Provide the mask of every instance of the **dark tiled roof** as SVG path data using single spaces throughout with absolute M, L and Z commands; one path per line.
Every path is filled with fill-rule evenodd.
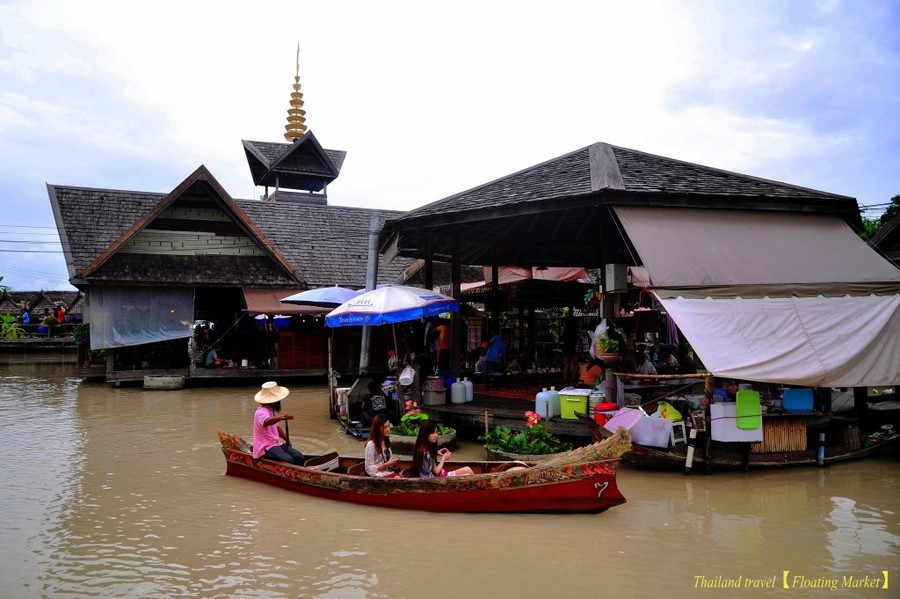
M 144 215 L 160 202 L 165 194 L 48 185 L 49 192 L 68 267 L 70 279 L 74 278 L 114 242 L 125 233 Z
M 235 200 L 236 204 L 245 211 L 266 238 L 274 244 L 297 270 L 298 277 L 311 287 L 339 284 L 354 287 L 365 287 L 368 249 L 368 230 L 372 214 L 380 214 L 384 219 L 399 216 L 399 212 L 328 206 L 306 206 L 293 202 L 266 202 L 258 200 Z M 159 204 L 166 194 L 52 185 L 47 185 L 72 280 L 134 225 Z M 210 285 L 298 286 L 266 259 L 234 258 L 219 256 L 148 256 L 117 254 L 97 269 L 89 280 L 121 283 L 127 281 L 137 284 Z M 393 264 L 380 267 L 378 282 L 393 282 L 413 260 L 398 258 Z
M 808 199 L 824 201 L 847 200 L 847 197 L 741 174 L 605 144 L 597 144 L 611 149 L 615 162 L 611 167 L 621 173 L 622 189 L 592 189 L 591 145 L 501 178 L 410 211 L 401 220 L 460 211 L 489 209 L 542 201 L 587 196 L 595 192 L 613 191 L 618 196 L 636 194 L 655 194 L 694 197 L 700 206 L 705 196 L 734 197 L 736 201 L 746 198 L 777 200 L 782 199 Z
M 206 256 L 189 256 L 182 255 L 162 256 L 154 255 L 150 260 L 147 255 L 131 254 L 116 254 L 90 275 L 91 283 L 104 282 L 118 284 L 153 284 L 190 287 L 205 286 L 228 286 L 239 285 L 297 287 L 297 282 L 289 277 L 267 257 L 210 255 Z
M 270 165 L 274 163 L 288 150 L 293 146 L 289 143 L 263 142 L 247 140 L 244 142 L 257 149 Z M 347 151 L 338 150 L 324 149 L 324 152 L 339 171 L 346 157 Z
M 637 257 L 612 210 L 618 206 L 650 206 L 680 208 L 759 210 L 786 212 L 796 211 L 838 214 L 854 227 L 859 224 L 859 210 L 853 198 L 721 170 L 601 143 L 597 143 L 415 209 L 386 223 L 380 241 L 382 249 L 407 257 L 444 259 L 456 255 L 462 264 L 485 265 L 489 264 L 531 266 L 550 265 L 601 268 L 608 263 L 636 264 Z
M 258 225 L 265 234 L 297 269 L 299 277 L 311 287 L 338 285 L 356 287 L 365 287 L 370 223 L 373 213 L 384 220 L 400 216 L 400 212 L 333 206 L 326 207 L 287 203 L 238 200 L 238 204 Z M 400 258 L 387 265 L 380 261 L 378 282 L 394 282 L 413 261 Z
M 19 292 L 28 298 L 29 309 L 36 314 L 43 314 L 45 310 L 55 314 L 56 309 L 60 306 L 64 307 L 68 315 L 73 316 L 83 314 L 83 294 L 79 291 L 64 291 L 48 290 L 50 291 L 26 292 Z
M 824 201 L 849 198 L 844 196 L 700 165 L 629 149 L 612 146 L 627 193 L 656 193 L 703 196 L 708 195 L 781 199 L 810 198 Z
M 250 141 L 244 140 L 242 143 L 253 180 L 256 185 L 315 191 L 320 191 L 339 175 L 346 153 L 322 148 L 312 131 L 307 131 L 303 136 L 292 143 L 281 143 Z

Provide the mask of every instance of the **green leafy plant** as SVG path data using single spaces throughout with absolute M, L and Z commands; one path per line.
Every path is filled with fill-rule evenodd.
M 479 436 L 478 440 L 484 441 L 487 448 L 496 451 L 527 455 L 538 455 L 558 453 L 572 449 L 572 444 L 562 441 L 546 429 L 544 425 L 540 424 L 541 416 L 533 411 L 525 411 L 526 425 L 524 430 L 514 431 L 504 426 L 496 426 L 486 434 Z
M 26 333 L 24 329 L 18 321 L 17 317 L 11 314 L 3 313 L 0 316 L 0 338 L 14 341 L 25 337 Z
M 42 317 L 40 321 L 42 325 L 47 326 L 55 326 L 59 324 L 55 316 L 51 315 L 47 315 Z
M 89 323 L 78 323 L 73 328 L 71 332 L 71 338 L 73 342 L 80 345 L 88 343 L 90 338 Z
M 608 353 L 617 353 L 619 349 L 619 343 L 617 340 L 609 338 L 600 338 L 596 340 L 596 344 L 603 352 Z
M 400 423 L 392 427 L 391 431 L 391 435 L 416 437 L 423 422 L 429 419 L 429 415 L 421 410 L 415 401 L 410 400 L 405 402 L 404 408 L 405 412 L 401 419 Z M 440 423 L 436 423 L 439 435 L 444 435 L 456 432 L 451 428 Z

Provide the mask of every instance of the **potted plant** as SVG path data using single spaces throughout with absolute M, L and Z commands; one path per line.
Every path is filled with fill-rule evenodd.
M 58 325 L 57 318 L 53 315 L 49 314 L 40 318 L 39 322 L 38 331 L 39 334 L 51 334 L 54 327 Z
M 526 425 L 524 430 L 514 431 L 504 426 L 496 426 L 486 434 L 479 436 L 478 440 L 484 441 L 488 460 L 511 461 L 515 460 L 528 461 L 534 461 L 546 458 L 554 454 L 571 450 L 573 444 L 562 441 L 550 432 L 541 422 L 541 416 L 533 411 L 525 411 Z
M 618 352 L 620 347 L 619 343 L 616 339 L 608 338 L 599 338 L 595 340 L 597 352 L 597 358 L 609 363 L 618 361 L 620 357 Z
M 429 419 L 429 415 L 421 410 L 416 402 L 412 400 L 407 400 L 404 405 L 405 412 L 401 418 L 400 423 L 393 426 L 391 430 L 391 446 L 394 451 L 413 451 L 420 427 L 423 422 Z M 439 447 L 455 448 L 456 430 L 439 423 L 436 423 L 439 435 L 438 442 Z

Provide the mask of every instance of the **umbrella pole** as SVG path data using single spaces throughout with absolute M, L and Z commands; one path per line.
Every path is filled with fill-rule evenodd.
M 328 339 L 327 348 L 327 382 L 329 389 L 329 410 L 331 419 L 335 419 L 338 415 L 338 411 L 336 407 L 335 396 L 335 389 L 333 373 L 333 344 L 334 330 L 332 329 L 331 337 Z
M 396 326 L 393 322 L 391 325 L 395 350 L 395 357 L 397 357 L 397 363 L 396 372 L 392 373 L 395 375 L 399 375 L 400 364 L 399 361 L 399 351 L 396 334 Z M 403 394 L 400 387 L 399 380 L 399 376 L 397 376 L 396 388 L 398 396 L 397 401 L 397 415 L 398 422 L 402 415 L 402 411 L 401 406 L 403 402 Z
M 397 340 L 395 324 L 392 323 L 392 329 L 393 339 L 395 350 L 395 356 L 397 359 L 397 367 L 399 370 L 399 360 L 400 358 L 398 345 Z M 397 374 L 396 372 L 392 374 Z

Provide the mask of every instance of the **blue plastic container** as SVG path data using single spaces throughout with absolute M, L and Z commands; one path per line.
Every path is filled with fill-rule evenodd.
M 814 397 L 813 390 L 808 388 L 802 388 L 792 389 L 786 388 L 783 390 L 782 407 L 785 411 L 792 412 L 813 412 Z

